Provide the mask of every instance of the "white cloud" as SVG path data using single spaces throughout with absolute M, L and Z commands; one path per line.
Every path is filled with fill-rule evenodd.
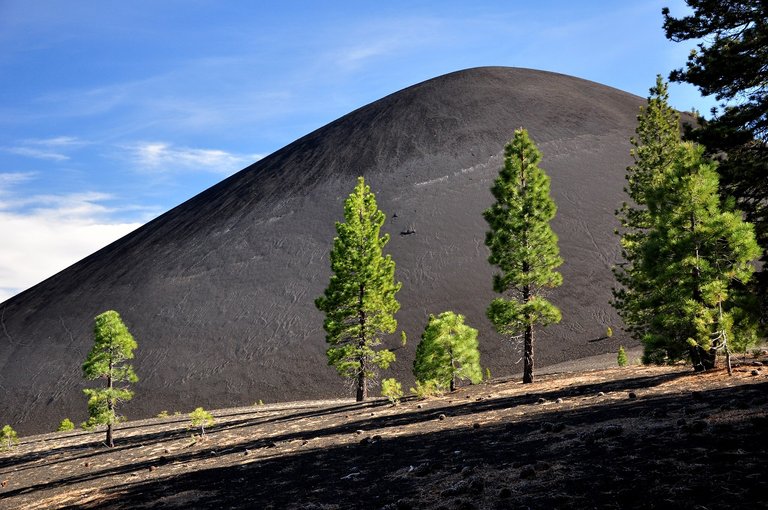
M 39 195 L 28 197 L 18 197 L 10 192 L 11 185 L 29 179 L 31 175 L 22 173 L 0 173 L 0 237 L 3 241 L 0 245 L 0 302 L 4 301 L 17 293 L 38 283 L 139 227 L 141 222 L 116 221 L 109 218 L 117 211 L 102 203 L 113 197 L 106 194 L 93 192 L 62 195 Z
M 10 146 L 2 147 L 3 152 L 39 159 L 54 161 L 65 161 L 71 158 L 63 152 L 88 144 L 87 143 L 74 137 L 62 136 L 57 137 L 40 139 L 31 139 L 23 140 L 15 146 Z
M 126 147 L 136 165 L 143 171 L 160 172 L 172 172 L 182 170 L 193 170 L 218 173 L 228 175 L 262 158 L 264 155 L 256 154 L 247 155 L 230 153 L 222 150 L 178 147 L 162 142 L 143 142 Z
M 69 159 L 69 157 L 63 154 L 55 152 L 27 147 L 6 147 L 2 149 L 6 152 L 27 157 L 55 161 L 64 161 Z

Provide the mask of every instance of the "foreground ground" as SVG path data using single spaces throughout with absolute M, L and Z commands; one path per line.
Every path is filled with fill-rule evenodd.
M 518 508 L 765 508 L 768 503 L 768 373 L 767 360 L 748 358 L 729 376 L 723 371 L 695 375 L 684 367 L 634 367 L 541 376 L 533 386 L 505 380 L 464 388 L 444 397 L 421 401 L 410 400 L 393 407 L 382 401 L 359 404 L 348 401 L 307 402 L 216 411 L 217 423 L 203 440 L 192 438 L 185 415 L 125 424 L 118 429 L 115 449 L 105 448 L 102 433 L 71 432 L 22 438 L 20 446 L 0 454 L 0 508 L 290 508 L 485 509 Z

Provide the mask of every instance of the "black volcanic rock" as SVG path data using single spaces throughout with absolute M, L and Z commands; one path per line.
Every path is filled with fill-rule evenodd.
M 617 350 L 620 335 L 603 339 L 607 325 L 618 331 L 620 322 L 608 303 L 614 282 L 610 270 L 619 253 L 613 212 L 623 199 L 624 169 L 630 163 L 629 144 L 642 98 L 605 86 L 560 74 L 512 68 L 477 68 L 445 75 L 385 97 L 315 131 L 214 186 L 112 244 L 0 306 L 0 419 L 24 433 L 54 430 L 62 418 L 84 419 L 86 408 L 80 367 L 91 345 L 92 317 L 107 309 L 119 310 L 139 344 L 134 365 L 140 378 L 134 400 L 123 408 L 134 419 L 166 410 L 187 412 L 198 405 L 208 408 L 276 401 L 352 395 L 326 361 L 322 316 L 312 304 L 326 286 L 330 272 L 328 257 L 336 220 L 342 219 L 342 205 L 360 175 L 365 175 L 388 218 L 383 229 L 392 236 L 386 250 L 396 260 L 396 277 L 403 282 L 397 319 L 411 341 L 397 350 L 398 362 L 386 374 L 409 382 L 414 350 L 429 314 L 450 310 L 466 315 L 468 323 L 480 330 L 481 364 L 497 376 L 520 371 L 519 356 L 512 345 L 494 333 L 483 312 L 494 295 L 484 239 L 486 225 L 480 214 L 492 201 L 489 188 L 499 169 L 502 148 L 517 127 L 525 127 L 544 154 L 541 165 L 552 178 L 552 193 L 560 211 L 552 224 L 560 239 L 564 285 L 550 294 L 563 313 L 563 322 L 536 335 L 536 366 Z M 400 346 L 398 334 L 387 340 L 392 347 Z

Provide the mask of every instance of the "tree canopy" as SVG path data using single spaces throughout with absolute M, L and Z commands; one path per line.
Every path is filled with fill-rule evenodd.
M 646 106 L 638 120 L 637 137 L 632 139 L 635 164 L 629 168 L 627 192 L 635 204 L 624 204 L 618 214 L 622 222 L 622 253 L 625 261 L 617 266 L 615 273 L 622 287 L 614 291 L 614 304 L 632 333 L 645 344 L 645 361 L 665 362 L 678 360 L 689 355 L 696 369 L 713 368 L 718 350 L 727 352 L 734 335 L 748 336 L 755 325 L 742 310 L 741 290 L 754 271 L 752 263 L 759 253 L 752 225 L 742 220 L 739 211 L 723 211 L 718 195 L 718 177 L 715 163 L 705 157 L 703 147 L 680 139 L 677 114 L 667 104 L 667 86 L 659 76 Z
M 413 372 L 416 380 L 423 383 L 430 380 L 434 381 L 441 387 L 454 391 L 457 379 L 466 379 L 478 384 L 482 379 L 482 371 L 479 360 L 480 356 L 477 337 L 478 331 L 464 323 L 464 316 L 450 311 L 442 312 L 438 317 L 430 315 L 428 323 L 417 347 L 415 356 Z
M 501 269 L 493 278 L 493 290 L 505 296 L 493 300 L 486 313 L 498 332 L 505 335 L 523 336 L 524 383 L 533 382 L 534 359 L 533 346 L 535 325 L 542 326 L 561 321 L 560 311 L 544 297 L 545 290 L 562 285 L 562 275 L 554 269 L 563 264 L 559 254 L 558 240 L 549 223 L 556 214 L 556 205 L 550 197 L 550 179 L 538 165 L 541 159 L 541 154 L 524 128 L 515 131 L 513 139 L 505 146 L 504 164 L 491 189 L 496 202 L 483 213 L 489 227 L 485 241 L 490 250 L 489 262 Z
M 94 328 L 93 332 L 94 344 L 82 367 L 84 376 L 88 380 L 104 379 L 105 384 L 104 388 L 86 389 L 83 391 L 89 398 L 88 404 L 89 418 L 85 426 L 92 427 L 103 424 L 107 426 L 107 445 L 113 448 L 113 425 L 122 419 L 117 413 L 117 408 L 120 403 L 128 401 L 134 396 L 127 384 L 121 386 L 120 383 L 136 383 L 138 379 L 131 365 L 126 362 L 133 358 L 137 343 L 132 336 L 117 311 L 109 310 L 97 316 L 94 320 Z
M 389 240 L 389 236 L 379 234 L 386 216 L 378 208 L 374 195 L 361 176 L 354 190 L 345 202 L 344 211 L 345 222 L 336 222 L 337 235 L 330 254 L 332 274 L 324 294 L 315 301 L 317 308 L 327 314 L 323 325 L 326 332 L 328 363 L 334 366 L 341 376 L 354 380 L 356 385 L 356 397 L 359 402 L 367 397 L 369 380 L 376 377 L 378 368 L 387 368 L 395 359 L 394 353 L 387 349 L 377 348 L 382 342 L 381 335 L 393 333 L 398 326 L 394 316 L 400 306 L 395 297 L 402 285 L 394 280 L 395 263 L 389 255 L 384 256 L 382 250 Z
M 721 197 L 726 200 L 732 196 L 748 221 L 754 224 L 757 239 L 763 250 L 763 263 L 768 262 L 768 65 L 768 4 L 763 0 L 685 0 L 694 13 L 679 18 L 673 17 L 668 8 L 663 10 L 666 37 L 673 41 L 699 40 L 697 47 L 689 56 L 685 66 L 672 72 L 670 80 L 693 84 L 705 95 L 713 95 L 722 105 L 712 112 L 712 118 L 699 120 L 699 125 L 687 134 L 691 139 L 706 146 L 707 155 L 719 161 Z M 757 280 L 759 293 L 763 296 L 763 309 L 768 311 L 768 272 L 764 267 Z

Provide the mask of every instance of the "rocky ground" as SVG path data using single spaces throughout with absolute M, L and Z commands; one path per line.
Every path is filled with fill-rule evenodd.
M 122 424 L 116 432 L 116 447 L 105 448 L 102 433 L 72 432 L 25 437 L 17 447 L 0 454 L 0 508 L 285 508 L 490 509 L 513 508 L 765 508 L 768 502 L 768 376 L 767 359 L 749 358 L 736 367 L 732 378 L 722 371 L 694 375 L 687 367 L 633 367 L 542 375 L 533 386 L 502 380 L 461 388 L 453 394 L 426 400 L 409 399 L 394 407 L 379 399 L 361 405 L 348 400 L 265 405 L 214 412 L 217 421 L 204 439 L 193 437 L 185 415 Z

